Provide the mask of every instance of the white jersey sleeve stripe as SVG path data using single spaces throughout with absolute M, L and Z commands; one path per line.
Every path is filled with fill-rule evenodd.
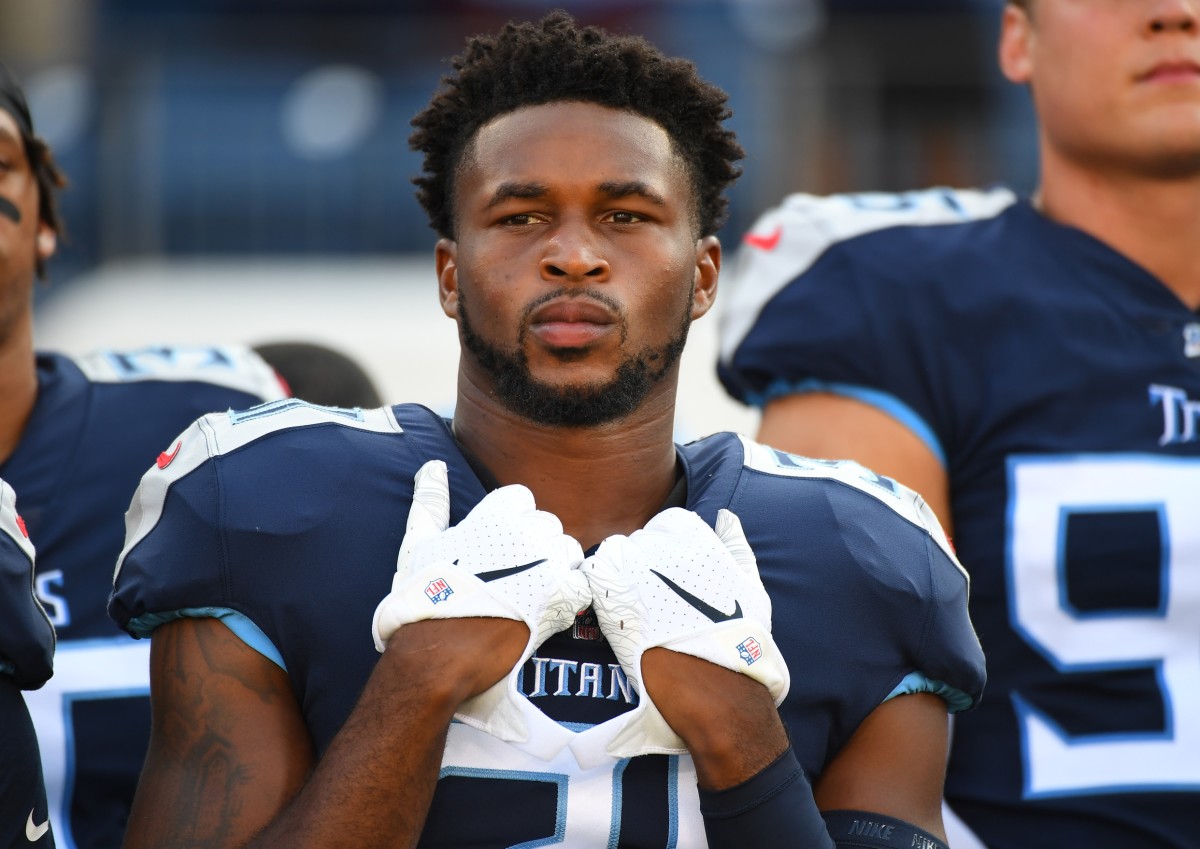
M 123 383 L 139 381 L 204 382 L 251 394 L 264 402 L 286 397 L 285 388 L 272 367 L 247 345 L 223 345 L 219 346 L 157 346 L 131 350 L 101 350 L 73 359 L 90 381 L 101 383 Z
M 24 554 L 31 564 L 35 561 L 35 550 L 33 544 L 27 535 L 21 531 L 17 523 L 16 494 L 12 487 L 0 479 L 0 532 L 5 533 Z
M 878 474 L 852 460 L 830 460 L 811 458 L 787 453 L 739 435 L 745 454 L 744 464 L 747 468 L 764 473 L 801 478 L 821 478 L 838 481 L 873 497 L 925 532 L 946 555 L 969 584 L 969 576 L 959 561 L 939 521 L 919 493 L 892 479 Z

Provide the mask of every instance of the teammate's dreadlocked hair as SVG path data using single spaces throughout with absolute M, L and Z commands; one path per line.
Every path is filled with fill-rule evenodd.
M 0 107 L 12 116 L 21 134 L 30 168 L 35 178 L 39 192 L 39 220 L 50 227 L 60 239 L 65 235 L 65 227 L 57 206 L 57 193 L 67 185 L 66 177 L 55 161 L 52 152 L 46 142 L 35 134 L 32 119 L 22 86 L 14 74 L 4 65 L 0 63 Z M 36 264 L 36 270 L 39 277 L 44 277 L 45 271 L 44 262 L 39 258 Z
M 730 116 L 725 92 L 701 79 L 691 61 L 667 57 L 642 37 L 614 35 L 596 27 L 580 27 L 568 13 L 557 9 L 536 23 L 509 23 L 496 35 L 480 35 L 468 41 L 466 50 L 452 61 L 454 73 L 447 75 L 429 105 L 412 120 L 411 148 L 424 154 L 423 175 L 413 179 L 433 229 L 443 237 L 454 238 L 453 191 L 457 169 L 477 130 L 494 118 L 523 107 L 562 101 L 583 101 L 639 114 L 663 126 L 688 169 L 695 199 L 695 220 L 700 235 L 711 235 L 724 223 L 728 211 L 724 190 L 742 173 L 734 163 L 745 155 L 734 134 L 721 123 Z
M 39 220 L 50 227 L 61 241 L 66 235 L 65 226 L 58 208 L 57 193 L 68 185 L 67 178 L 56 162 L 48 144 L 38 136 L 32 136 L 25 139 L 26 153 L 38 186 L 39 194 Z M 45 277 L 45 262 L 39 258 L 36 262 L 36 271 L 40 279 Z

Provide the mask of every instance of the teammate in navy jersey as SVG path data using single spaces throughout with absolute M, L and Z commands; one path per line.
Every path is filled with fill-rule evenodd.
M 121 634 L 105 613 L 113 565 L 121 549 L 124 513 L 140 476 L 151 462 L 169 462 L 178 430 L 207 411 L 246 407 L 284 395 L 273 371 L 247 348 L 159 348 L 126 352 L 106 352 L 79 359 L 33 349 L 33 280 L 54 253 L 60 224 L 53 200 L 63 180 L 46 146 L 36 136 L 19 84 L 6 71 L 0 74 L 0 364 L 0 475 L 20 493 L 24 520 L 38 548 L 36 591 L 58 632 L 57 672 L 52 681 L 27 697 L 43 755 L 52 826 L 60 847 L 119 847 L 149 736 L 148 651 Z
M 450 422 L 415 404 L 352 412 L 292 400 L 203 418 L 182 435 L 173 464 L 145 474 L 132 508 L 109 611 L 129 631 L 150 641 L 154 732 L 126 846 L 400 846 L 729 847 L 938 846 L 948 713 L 975 705 L 984 682 L 982 654 L 966 614 L 967 581 L 929 509 L 911 492 L 856 466 L 809 462 L 724 433 L 685 447 L 671 442 L 679 359 L 689 325 L 712 307 L 722 254 L 716 236 L 741 149 L 725 127 L 726 95 L 642 40 L 579 27 L 563 12 L 472 40 L 431 104 L 414 119 L 413 146 L 426 156 L 419 194 L 440 237 L 434 255 L 442 310 L 457 323 L 462 345 L 456 411 Z
M 37 739 L 21 690 L 40 688 L 52 676 L 55 640 L 53 627 L 33 591 L 34 550 L 23 521 L 16 511 L 14 491 L 5 481 L 0 480 L 0 730 L 0 840 L 0 847 L 54 847 L 54 836 L 51 830 Z
M 733 395 L 764 407 L 759 439 L 783 450 L 858 460 L 919 490 L 941 518 L 972 578 L 971 613 L 989 658 L 989 694 L 981 708 L 955 722 L 946 793 L 953 809 L 991 849 L 1074 846 L 1196 849 L 1200 844 L 1194 811 L 1200 800 L 1200 402 L 1200 5 L 1194 2 L 1093 3 L 1037 0 L 1006 7 L 1000 46 L 1002 69 L 1013 82 L 1029 83 L 1041 121 L 1042 188 L 1028 201 L 1000 188 L 989 192 L 933 190 L 900 195 L 793 196 L 759 220 L 745 240 L 723 322 L 720 375 Z

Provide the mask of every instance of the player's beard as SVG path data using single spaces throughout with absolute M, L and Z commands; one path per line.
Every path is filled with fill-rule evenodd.
M 466 348 L 494 379 L 494 390 L 502 403 L 514 413 L 540 424 L 565 427 L 593 427 L 623 418 L 638 408 L 653 386 L 665 377 L 680 357 L 690 328 L 692 300 L 690 296 L 675 334 L 660 348 L 647 347 L 623 360 L 610 381 L 581 386 L 559 387 L 537 380 L 530 371 L 527 358 L 520 345 L 529 327 L 523 319 L 516 351 L 506 351 L 484 340 L 475 330 L 471 322 L 465 297 L 460 290 L 458 303 L 461 337 Z M 559 355 L 564 362 L 580 355 L 576 350 L 565 350 Z M 590 297 L 616 307 L 610 299 L 596 293 L 589 293 Z M 626 328 L 622 318 L 620 330 L 622 340 L 626 339 Z M 527 315 L 540 304 L 540 300 L 527 311 Z

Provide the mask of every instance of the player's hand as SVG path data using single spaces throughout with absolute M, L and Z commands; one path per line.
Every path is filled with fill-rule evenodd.
M 555 515 L 536 509 L 532 493 L 522 485 L 504 486 L 490 493 L 458 524 L 450 528 L 447 469 L 443 461 L 429 461 L 416 474 L 413 499 L 390 593 L 378 605 L 371 626 L 376 648 L 382 652 L 392 634 L 403 625 L 421 620 L 472 617 L 497 617 L 523 621 L 530 629 L 529 641 L 510 674 L 489 689 L 461 704 L 455 718 L 510 742 L 527 742 L 529 734 L 515 680 L 523 663 L 546 638 L 572 624 L 577 613 L 590 605 L 590 587 L 578 568 L 584 557 L 579 543 L 564 533 L 561 522 Z
M 727 510 L 719 511 L 715 532 L 696 513 L 673 507 L 654 517 L 645 527 L 629 536 L 610 536 L 584 564 L 600 626 L 625 671 L 637 688 L 641 700 L 620 732 L 607 745 L 608 755 L 623 757 L 649 753 L 679 753 L 687 750 L 682 741 L 670 728 L 646 693 L 642 676 L 642 654 L 650 648 L 661 647 L 694 656 L 748 676 L 766 686 L 777 706 L 786 695 L 791 681 L 785 661 L 771 637 L 771 603 L 759 577 L 756 560 L 736 515 Z

